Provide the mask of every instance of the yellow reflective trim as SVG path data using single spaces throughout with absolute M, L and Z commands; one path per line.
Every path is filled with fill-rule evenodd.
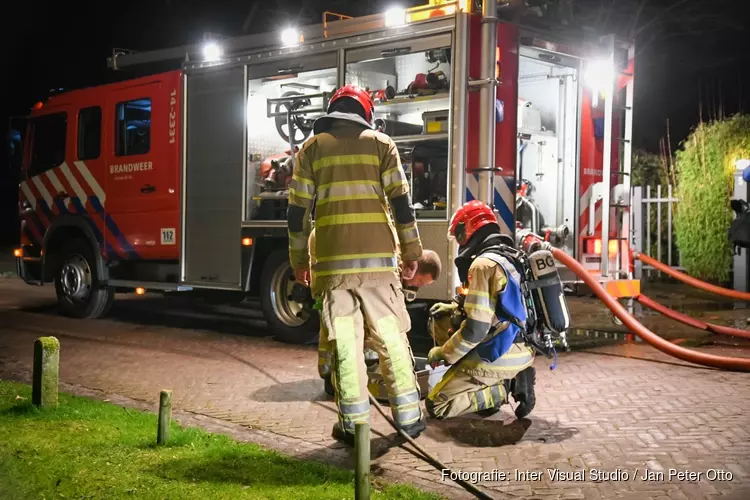
M 358 155 L 341 155 L 322 158 L 313 162 L 313 171 L 316 172 L 321 169 L 333 166 L 344 165 L 358 166 L 361 165 L 369 165 L 379 167 L 380 163 L 379 158 L 375 155 L 370 155 L 360 154 Z
M 367 185 L 380 186 L 380 181 L 364 180 L 355 180 L 351 181 L 337 181 L 319 185 L 317 189 L 321 189 L 328 188 L 334 186 L 360 185 Z
M 398 167 L 394 167 L 386 171 L 382 174 L 382 177 L 386 177 L 394 173 L 398 173 L 399 172 L 399 168 Z
M 390 191 L 395 188 L 401 186 L 406 186 L 408 189 L 408 183 L 404 180 L 405 181 L 401 181 L 392 183 L 385 187 L 385 191 Z
M 508 352 L 501 356 L 502 359 L 513 359 L 526 357 L 531 356 L 529 352 L 520 351 L 515 353 Z
M 341 201 L 362 200 L 380 200 L 381 198 L 378 194 L 372 193 L 374 194 L 366 194 L 346 196 L 338 196 L 319 199 L 316 205 L 320 206 L 328 203 Z
M 468 353 L 477 343 L 469 341 L 463 338 L 463 333 L 458 333 L 453 337 L 451 338 L 454 339 L 450 342 L 449 347 L 452 347 L 454 352 L 458 352 L 464 355 Z
M 318 263 L 333 261 L 354 259 L 377 258 L 391 258 L 395 255 L 392 253 L 368 253 L 364 254 L 352 254 L 340 255 L 328 257 L 317 259 Z
M 394 315 L 388 315 L 378 320 L 377 325 L 378 333 L 385 347 L 389 358 L 396 387 L 396 393 L 406 392 L 414 389 L 414 373 L 412 363 L 404 341 L 401 336 L 397 317 Z
M 289 194 L 290 198 L 295 196 L 298 197 L 308 199 L 313 199 L 313 196 L 303 191 L 297 191 L 292 188 L 290 188 Z
M 385 184 L 396 184 L 406 180 L 398 167 L 394 167 L 385 172 L 381 176 L 382 182 Z
M 360 397 L 359 390 L 355 333 L 354 322 L 354 318 L 346 316 L 334 318 L 334 325 L 335 345 L 337 353 L 336 365 L 339 378 L 340 399 L 355 399 Z
M 378 267 L 372 268 L 358 268 L 339 270 L 322 271 L 316 272 L 316 276 L 342 275 L 349 274 L 367 273 L 382 272 L 393 272 L 395 268 L 393 267 Z
M 521 364 L 515 365 L 492 365 L 494 364 L 476 360 L 466 359 L 461 361 L 461 368 L 463 371 L 475 369 L 479 369 L 497 372 L 503 372 L 514 371 L 517 373 L 529 366 L 533 363 L 533 356 L 529 355 L 528 359 Z M 503 355 L 500 359 L 506 359 L 506 355 Z
M 488 292 L 485 292 L 473 290 L 469 289 L 467 296 L 471 296 L 472 295 L 480 297 L 485 297 L 489 298 L 490 296 Z
M 315 186 L 314 181 L 297 175 L 293 175 L 293 181 L 296 182 L 309 185 L 314 187 Z
M 365 223 L 387 223 L 388 221 L 386 214 L 381 212 L 382 213 L 369 213 L 333 215 L 321 217 L 316 220 L 317 227 L 323 227 L 335 225 L 339 225 Z
M 448 370 L 439 381 L 428 394 L 426 398 L 433 400 L 450 381 L 456 376 L 458 372 L 455 368 L 451 367 Z
M 491 390 L 489 390 L 484 394 L 488 405 L 487 408 L 491 408 L 495 406 L 495 403 Z
M 480 312 L 485 312 L 489 314 L 494 315 L 495 311 L 491 308 L 486 306 L 470 303 L 465 303 L 464 305 L 464 309 L 467 310 L 472 310 Z

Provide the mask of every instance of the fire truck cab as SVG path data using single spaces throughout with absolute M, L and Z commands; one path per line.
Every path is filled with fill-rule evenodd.
M 424 301 L 449 300 L 460 284 L 452 263 L 457 250 L 446 238 L 450 215 L 467 200 L 481 199 L 495 208 L 502 231 L 518 237 L 532 230 L 583 262 L 604 282 L 630 278 L 628 239 L 633 76 L 633 45 L 611 37 L 583 37 L 519 26 L 498 20 L 497 5 L 488 1 L 481 12 L 472 12 L 471 2 L 432 2 L 426 6 L 357 18 L 345 18 L 295 30 L 211 41 L 207 43 L 141 53 L 115 52 L 108 65 L 117 70 L 154 63 L 173 63 L 174 71 L 57 95 L 34 107 L 25 136 L 19 207 L 22 219 L 22 246 L 17 251 L 19 275 L 30 284 L 54 283 L 63 314 L 93 318 L 106 314 L 117 290 L 200 291 L 260 298 L 268 325 L 282 341 L 305 342 L 314 339 L 319 325 L 307 290 L 295 284 L 288 261 L 286 211 L 295 150 L 311 135 L 313 120 L 325 113 L 329 97 L 337 87 L 352 83 L 370 90 L 376 102 L 375 124 L 397 142 L 410 185 L 424 247 L 438 251 L 446 270 L 435 283 L 422 290 L 413 314 L 425 313 Z M 578 281 L 562 268 L 560 273 L 572 287 Z

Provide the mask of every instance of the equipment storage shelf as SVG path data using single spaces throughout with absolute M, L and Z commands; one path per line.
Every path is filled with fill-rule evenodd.
M 423 142 L 436 141 L 447 141 L 449 136 L 448 133 L 438 133 L 436 134 L 423 134 L 400 136 L 396 136 L 392 137 L 393 141 L 397 144 L 410 144 Z
M 440 92 L 432 95 L 397 96 L 389 101 L 378 103 L 376 106 L 376 114 L 394 114 L 398 115 L 447 109 L 449 106 L 449 92 Z

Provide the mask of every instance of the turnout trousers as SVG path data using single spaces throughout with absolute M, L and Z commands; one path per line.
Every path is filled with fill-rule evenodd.
M 332 370 L 333 348 L 332 342 L 329 338 L 328 331 L 321 317 L 320 325 L 318 349 L 318 372 L 320 377 L 324 379 L 330 376 Z M 371 343 L 367 341 L 370 337 L 366 331 L 365 336 L 365 346 L 364 357 L 366 362 L 373 363 L 378 361 L 378 353 L 372 348 Z
M 456 364 L 451 366 L 426 397 L 426 403 L 430 416 L 439 419 L 447 419 L 496 407 L 508 402 L 507 388 L 504 381 L 513 379 L 517 374 L 532 365 L 534 358 L 533 351 L 523 343 L 514 343 L 506 353 L 492 363 L 483 362 L 474 352 L 470 352 Z M 430 332 L 437 344 L 442 346 L 450 337 L 450 318 L 444 318 L 432 322 Z
M 414 359 L 406 334 L 410 328 L 410 321 L 401 289 L 395 285 L 387 285 L 383 287 L 325 291 L 323 297 L 322 322 L 328 337 L 328 348 L 332 355 L 332 379 L 341 428 L 348 433 L 354 433 L 355 422 L 367 422 L 369 418 L 368 380 L 365 362 L 364 346 L 368 345 L 378 353 L 381 374 L 387 387 L 392 414 L 396 423 L 402 427 L 421 421 L 420 395 L 414 365 Z

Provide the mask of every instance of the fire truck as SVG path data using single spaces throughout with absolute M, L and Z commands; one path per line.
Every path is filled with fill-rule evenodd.
M 376 102 L 376 126 L 396 141 L 409 182 L 424 247 L 438 251 L 446 269 L 435 283 L 422 290 L 415 311 L 431 301 L 451 299 L 460 284 L 452 263 L 458 249 L 445 238 L 451 213 L 468 200 L 479 199 L 493 205 L 503 232 L 518 238 L 531 231 L 561 247 L 607 284 L 628 283 L 632 275 L 629 246 L 630 174 L 634 55 L 634 44 L 614 37 L 519 25 L 502 20 L 503 10 L 490 0 L 479 9 L 472 2 L 431 0 L 428 5 L 356 18 L 326 13 L 322 24 L 258 35 L 213 39 L 192 45 L 146 52 L 114 51 L 107 64 L 117 72 L 157 64 L 172 64 L 170 71 L 56 95 L 34 106 L 26 128 L 19 196 L 22 242 L 16 251 L 19 275 L 30 285 L 54 284 L 62 314 L 82 318 L 105 316 L 117 291 L 188 291 L 235 297 L 259 296 L 268 325 L 283 342 L 306 342 L 315 338 L 319 320 L 310 306 L 309 291 L 295 283 L 288 260 L 286 210 L 295 152 L 312 133 L 312 122 L 324 113 L 334 89 L 350 83 L 369 89 Z M 559 271 L 572 289 L 579 283 L 565 268 Z

